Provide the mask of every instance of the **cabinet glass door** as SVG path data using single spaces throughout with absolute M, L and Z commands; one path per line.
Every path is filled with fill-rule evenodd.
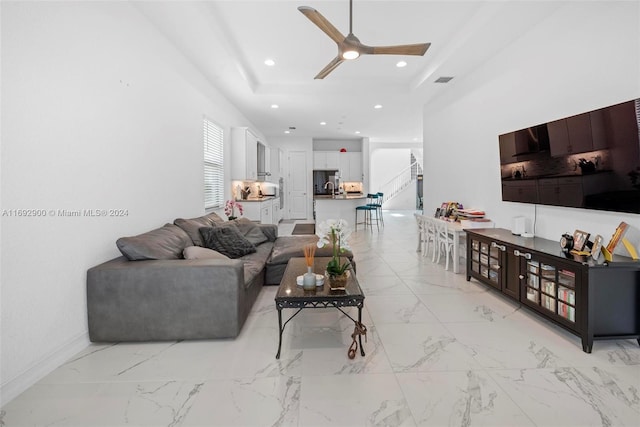
M 541 306 L 550 311 L 555 312 L 556 298 L 555 299 L 556 291 L 556 270 L 555 266 L 550 265 L 540 262 L 541 280 L 541 300 L 540 302 Z
M 526 296 L 527 300 L 536 305 L 552 312 L 556 312 L 556 267 L 534 259 L 529 259 L 526 264 Z
M 481 276 L 485 278 L 489 278 L 489 270 L 488 266 L 489 264 L 488 260 L 489 248 L 489 244 L 485 242 L 480 242 L 480 265 L 481 263 L 480 270 Z
M 477 240 L 472 240 L 471 243 L 471 260 L 472 258 L 471 268 L 474 273 L 479 274 L 480 272 L 480 268 L 479 264 L 480 260 L 480 242 Z
M 470 251 L 469 249 L 471 274 L 484 283 L 501 290 L 502 282 L 502 256 L 504 247 L 495 242 L 472 238 L 470 240 Z
M 540 262 L 533 260 L 528 260 L 526 266 L 527 270 L 526 281 L 526 299 L 536 304 L 540 304 Z
M 495 242 L 492 242 L 489 252 L 489 280 L 495 284 L 499 284 L 500 274 L 500 254 L 501 254 L 500 250 Z
M 557 314 L 566 320 L 575 323 L 575 272 L 562 269 L 558 271 L 558 297 Z

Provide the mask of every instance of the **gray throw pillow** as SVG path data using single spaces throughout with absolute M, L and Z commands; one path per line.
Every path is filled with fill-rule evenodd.
M 200 229 L 205 247 L 219 252 L 231 258 L 239 258 L 245 255 L 256 252 L 256 247 L 243 236 L 235 225 L 231 226 L 226 226 L 204 227 Z
M 203 246 L 201 235 L 199 231 L 200 227 L 208 227 L 212 225 L 211 221 L 205 217 L 200 217 L 196 218 L 188 219 L 179 218 L 174 221 L 174 224 L 179 227 L 187 233 L 193 242 L 194 245 L 199 246 Z
M 189 260 L 204 259 L 229 259 L 229 257 L 214 250 L 207 248 L 196 246 L 191 246 L 184 249 L 183 254 L 185 259 Z
M 165 226 L 136 236 L 126 237 L 119 238 L 116 243 L 118 248 L 125 257 L 132 261 L 137 260 L 178 259 L 182 258 L 183 249 L 192 245 L 191 239 L 184 230 L 172 224 L 166 224 Z
M 212 223 L 221 223 L 226 221 L 216 213 L 214 212 L 212 212 L 208 214 L 204 216 L 204 217 Z
M 253 222 L 245 218 L 240 218 L 232 221 L 243 235 L 246 239 L 256 246 L 268 241 L 268 237 L 263 233 L 259 226 L 258 226 Z

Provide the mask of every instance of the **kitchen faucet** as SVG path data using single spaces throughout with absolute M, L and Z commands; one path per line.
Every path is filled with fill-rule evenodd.
M 335 197 L 335 184 L 333 182 L 329 181 L 325 183 L 324 188 L 324 189 L 328 189 L 329 186 L 333 187 L 331 193 L 332 197 Z

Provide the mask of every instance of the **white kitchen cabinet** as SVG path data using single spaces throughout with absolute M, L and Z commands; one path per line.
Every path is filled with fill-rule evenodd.
M 267 145 L 259 141 L 257 143 L 257 172 L 258 180 L 261 181 L 273 182 L 272 174 L 271 155 L 271 148 Z
M 261 204 L 263 203 L 257 201 L 253 202 L 249 202 L 243 201 L 245 202 L 241 202 L 243 206 L 243 217 L 244 217 L 252 221 L 256 221 L 257 222 L 261 221 Z
M 258 137 L 245 127 L 231 128 L 231 174 L 232 180 L 258 180 L 258 170 L 257 166 L 258 162 Z
M 262 224 L 273 224 L 272 205 L 272 199 L 268 200 L 260 203 L 261 207 L 261 216 L 260 220 Z
M 340 168 L 339 153 L 338 151 L 313 151 L 313 169 L 320 170 L 337 170 Z
M 278 209 L 279 207 L 279 200 L 270 198 L 265 200 L 259 200 L 245 201 L 241 202 L 244 208 L 243 215 L 247 219 L 265 224 L 277 224 L 273 211 L 274 200 L 278 200 Z
M 272 206 L 273 224 L 277 224 L 281 221 L 282 217 L 282 212 L 280 209 L 280 198 L 276 197 L 272 202 Z
M 362 152 L 341 152 L 339 155 L 339 162 L 340 178 L 342 182 L 359 182 L 363 181 L 362 170 Z

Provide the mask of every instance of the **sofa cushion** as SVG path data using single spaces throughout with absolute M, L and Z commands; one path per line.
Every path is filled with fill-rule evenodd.
M 221 223 L 226 222 L 224 219 L 214 212 L 211 212 L 203 217 L 210 221 L 210 223 Z
M 317 244 L 319 238 L 315 235 L 298 235 L 294 236 L 281 236 L 276 240 L 271 257 L 268 262 L 270 264 L 285 264 L 293 257 L 304 257 L 304 246 L 308 244 Z M 316 248 L 315 253 L 315 257 L 329 257 L 333 256 L 331 244 L 321 248 Z M 339 255 L 346 257 L 352 257 L 352 253 L 347 251 Z
M 215 250 L 231 258 L 238 258 L 251 253 L 256 252 L 256 247 L 243 236 L 234 224 L 226 225 L 225 226 L 203 227 L 199 229 L 202 236 L 205 247 Z
M 122 237 L 117 240 L 116 244 L 121 253 L 127 258 L 132 261 L 137 260 L 151 260 L 178 259 L 182 258 L 183 250 L 187 247 L 193 245 L 191 239 L 187 233 L 178 226 L 171 224 L 166 224 L 162 227 L 136 236 L 126 237 Z
M 278 237 L 278 225 L 274 224 L 256 224 L 265 235 L 268 239 L 269 242 L 275 242 Z
M 264 275 L 265 266 L 266 262 L 270 255 L 274 243 L 266 243 L 256 247 L 256 252 L 240 257 L 244 264 L 244 273 L 245 287 L 251 285 L 251 283 L 255 282 L 255 278 L 259 275 Z M 264 282 L 262 278 L 260 282 Z
M 199 229 L 203 227 L 209 227 L 212 225 L 212 221 L 204 216 L 202 217 L 188 219 L 178 218 L 174 221 L 175 225 L 179 227 L 187 233 L 193 242 L 194 245 L 199 246 L 204 246 L 201 235 Z
M 269 240 L 268 238 L 257 224 L 245 218 L 240 218 L 232 221 L 238 228 L 245 238 L 253 244 L 257 246 Z
M 184 249 L 183 254 L 184 258 L 188 260 L 201 259 L 230 259 L 229 257 L 223 254 L 212 249 L 196 246 L 190 246 Z

